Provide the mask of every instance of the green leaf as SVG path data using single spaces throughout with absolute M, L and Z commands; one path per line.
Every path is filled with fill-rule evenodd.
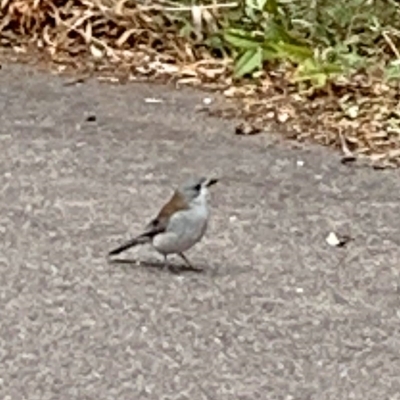
M 278 15 L 278 5 L 276 0 L 267 0 L 265 6 L 264 10 L 273 15 L 276 16 Z
M 400 64 L 398 61 L 394 61 L 394 62 L 389 63 L 386 67 L 384 71 L 384 76 L 387 81 L 399 80 L 400 78 Z
M 260 41 L 255 38 L 252 34 L 246 31 L 239 29 L 228 29 L 223 33 L 223 37 L 225 41 L 233 46 L 233 47 L 246 50 L 251 49 L 257 49 L 260 45 Z
M 281 41 L 287 43 L 291 43 L 297 45 L 301 44 L 298 39 L 291 35 L 289 31 L 278 21 L 274 20 L 268 21 L 268 26 L 265 32 L 265 39 L 272 41 L 276 43 Z
M 333 76 L 342 73 L 343 69 L 339 65 L 331 63 L 321 63 L 316 60 L 310 58 L 299 65 L 295 73 L 294 78 L 294 82 L 299 82 L 310 81 L 313 85 L 317 87 L 321 87 L 325 86 L 329 79 Z
M 275 45 L 276 49 L 281 58 L 290 59 L 292 62 L 299 63 L 311 58 L 313 55 L 313 51 L 306 46 L 301 46 L 283 42 L 280 42 Z
M 236 62 L 235 67 L 235 76 L 242 77 L 247 74 L 251 73 L 257 70 L 261 69 L 263 61 L 263 51 L 261 47 L 258 48 L 246 50 Z
M 275 60 L 280 58 L 278 53 L 276 50 L 275 46 L 270 46 L 264 45 L 263 48 L 263 60 L 266 61 Z

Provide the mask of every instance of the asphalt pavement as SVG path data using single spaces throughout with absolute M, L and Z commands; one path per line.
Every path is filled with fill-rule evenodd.
M 299 148 L 271 133 L 248 137 L 234 136 L 234 121 L 219 120 L 197 110 L 207 95 L 198 91 L 140 83 L 113 85 L 92 80 L 67 86 L 68 79 L 22 66 L 4 65 L 0 73 L 0 398 L 6 400 L 139 399 L 286 400 L 400 400 L 400 179 L 398 171 L 381 171 L 342 165 L 333 150 L 309 145 Z M 222 180 L 212 190 L 211 204 L 212 216 L 206 238 L 186 254 L 194 265 L 203 268 L 203 273 L 160 269 L 162 258 L 150 248 L 134 249 L 121 256 L 126 262 L 111 263 L 105 258 L 107 251 L 141 230 L 172 192 L 173 188 L 189 176 L 216 176 Z M 337 247 L 325 241 L 330 233 L 352 239 Z M 178 266 L 180 258 L 170 258 Z

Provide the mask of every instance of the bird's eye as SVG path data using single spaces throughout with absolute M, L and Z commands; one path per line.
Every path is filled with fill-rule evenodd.
M 197 191 L 200 191 L 201 189 L 201 184 L 196 184 L 198 185 L 195 185 L 194 189 Z

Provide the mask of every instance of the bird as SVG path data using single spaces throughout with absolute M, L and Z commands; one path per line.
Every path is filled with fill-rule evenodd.
M 164 266 L 167 266 L 167 257 L 172 254 L 178 255 L 190 269 L 196 269 L 190 262 L 184 253 L 202 239 L 207 229 L 209 214 L 208 206 L 209 188 L 217 183 L 219 179 L 211 178 L 199 177 L 201 178 L 191 178 L 186 181 L 174 191 L 168 202 L 163 206 L 155 218 L 147 224 L 142 233 L 119 246 L 108 253 L 109 257 L 117 255 L 137 245 L 151 244 L 156 251 L 163 255 L 164 259 Z

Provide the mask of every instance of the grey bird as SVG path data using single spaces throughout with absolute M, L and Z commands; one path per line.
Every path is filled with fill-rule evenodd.
M 209 194 L 208 188 L 219 181 L 216 179 L 209 179 L 202 177 L 195 179 L 190 179 L 178 188 L 167 203 L 163 206 L 157 216 L 149 223 L 141 234 L 109 252 L 109 256 L 114 256 L 134 246 L 151 243 L 154 249 L 163 255 L 165 265 L 167 265 L 167 256 L 171 254 L 178 254 L 190 268 L 195 269 L 183 253 L 189 249 L 201 240 L 206 231 L 209 218 L 209 212 L 207 202 Z

